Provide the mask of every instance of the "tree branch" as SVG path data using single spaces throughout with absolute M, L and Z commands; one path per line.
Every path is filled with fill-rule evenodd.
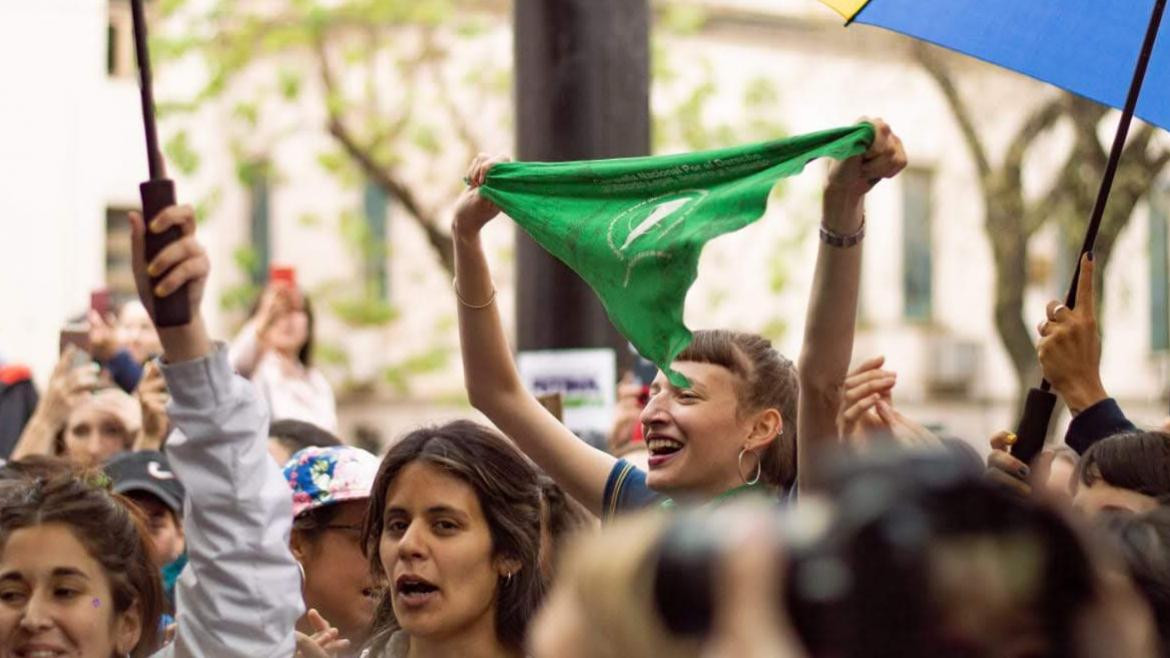
M 411 189 L 388 169 L 379 165 L 372 156 L 373 148 L 361 144 L 354 134 L 346 125 L 335 104 L 327 103 L 328 131 L 338 142 L 349 156 L 356 162 L 368 178 L 386 190 L 408 213 L 423 232 L 445 269 L 450 273 L 454 273 L 454 249 L 451 237 L 437 227 L 438 223 L 432 214 L 423 208 Z M 320 66 L 321 81 L 327 97 L 332 97 L 338 89 L 323 42 L 319 40 L 315 45 Z
M 979 177 L 986 186 L 992 171 L 986 150 L 975 127 L 969 108 L 959 92 L 950 72 L 942 62 L 938 53 L 930 50 L 924 44 L 916 43 L 914 47 L 914 56 L 938 85 L 952 111 L 964 139 L 973 157 Z
M 448 85 L 443 77 L 442 72 L 437 65 L 432 65 L 432 75 L 436 85 L 440 102 L 450 118 L 457 137 L 464 146 L 467 153 L 467 160 L 469 161 L 482 151 L 479 141 L 472 132 L 468 121 L 458 109 Z
M 1014 136 L 1006 152 L 1004 162 L 1004 169 L 1015 173 L 1019 177 L 1028 150 L 1037 137 L 1054 126 L 1059 119 L 1064 115 L 1065 107 L 1065 100 L 1060 96 L 1056 96 L 1043 104 L 1030 115 Z

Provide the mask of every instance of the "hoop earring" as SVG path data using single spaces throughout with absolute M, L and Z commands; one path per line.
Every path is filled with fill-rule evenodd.
M 745 446 L 739 452 L 737 460 L 737 471 L 746 486 L 751 486 L 756 484 L 760 481 L 762 474 L 762 461 L 758 457 L 754 475 L 750 480 L 743 476 L 743 472 L 742 463 L 743 459 L 746 454 L 756 454 L 750 453 Z
M 298 560 L 294 560 L 296 563 L 300 576 L 302 587 L 307 580 L 306 574 L 302 563 Z

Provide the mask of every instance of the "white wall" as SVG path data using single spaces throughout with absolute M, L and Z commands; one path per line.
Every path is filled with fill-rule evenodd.
M 28 362 L 43 376 L 55 361 L 58 328 L 66 315 L 86 309 L 90 289 L 100 286 L 103 268 L 105 199 L 112 177 L 146 167 L 130 151 L 107 150 L 106 135 L 121 128 L 105 88 L 106 0 L 46 0 L 5 3 L 0 13 L 0 59 L 5 89 L 0 105 L 0 242 L 3 251 L 0 281 L 0 352 L 10 359 Z

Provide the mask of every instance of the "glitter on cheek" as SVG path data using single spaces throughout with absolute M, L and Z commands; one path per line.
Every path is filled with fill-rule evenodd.
M 95 597 L 92 601 L 92 605 L 95 609 L 96 608 L 100 607 L 101 603 L 100 599 Z

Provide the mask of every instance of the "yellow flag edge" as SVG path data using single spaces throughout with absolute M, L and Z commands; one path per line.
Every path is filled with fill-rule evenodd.
M 848 21 L 852 21 L 857 14 L 870 0 L 819 0 L 823 3 L 838 13 Z

